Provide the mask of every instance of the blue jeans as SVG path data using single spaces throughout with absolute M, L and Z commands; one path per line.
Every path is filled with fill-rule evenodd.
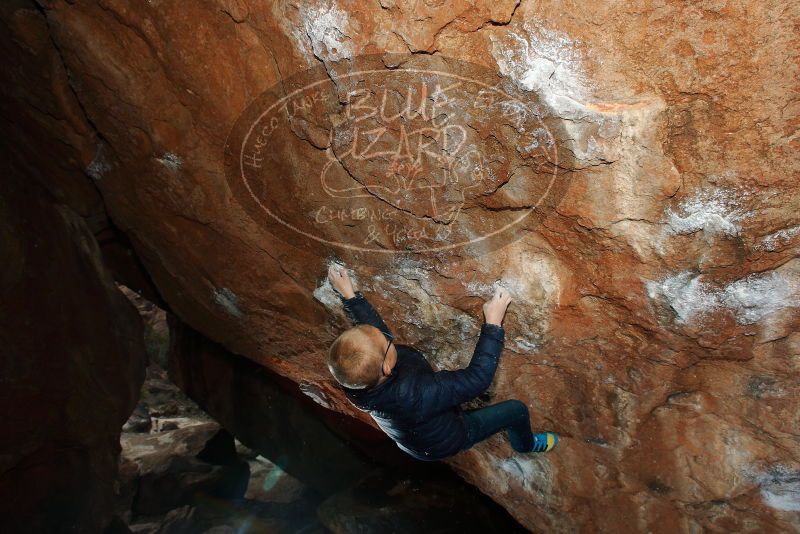
M 527 405 L 517 399 L 512 399 L 481 408 L 465 410 L 464 414 L 467 431 L 467 438 L 461 450 L 465 450 L 495 434 L 503 430 L 507 431 L 510 443 L 513 449 L 518 452 L 531 452 L 534 443 Z

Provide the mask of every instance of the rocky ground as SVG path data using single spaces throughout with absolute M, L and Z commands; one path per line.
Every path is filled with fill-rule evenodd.
M 120 290 L 136 308 L 142 318 L 144 343 L 150 362 L 137 406 L 123 427 L 121 437 L 120 475 L 116 485 L 117 507 L 117 527 L 125 533 L 125 526 L 134 533 L 264 532 L 328 532 L 317 518 L 315 510 L 324 499 L 317 492 L 283 470 L 280 466 L 242 444 L 187 396 L 170 380 L 163 366 L 168 365 L 170 346 L 170 329 L 165 311 L 125 286 L 119 285 Z
M 323 499 L 274 463 L 244 446 L 223 429 L 167 379 L 165 371 L 153 363 L 148 369 L 142 399 L 123 429 L 120 479 L 117 486 L 118 516 L 133 532 L 143 534 L 169 533 L 286 532 L 329 532 L 317 518 L 315 511 Z

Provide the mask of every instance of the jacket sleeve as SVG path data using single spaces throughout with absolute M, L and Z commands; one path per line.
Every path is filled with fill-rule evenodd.
M 498 325 L 484 323 L 470 364 L 466 368 L 453 371 L 445 370 L 421 375 L 415 391 L 411 392 L 412 398 L 411 403 L 416 422 L 420 422 L 457 405 L 461 404 L 479 395 L 488 388 L 492 381 L 498 365 L 498 360 L 504 346 L 504 329 Z
M 377 328 L 393 339 L 393 335 L 378 313 L 360 291 L 356 291 L 354 297 L 347 299 L 336 292 L 343 304 L 344 309 L 348 317 L 355 324 L 368 324 Z

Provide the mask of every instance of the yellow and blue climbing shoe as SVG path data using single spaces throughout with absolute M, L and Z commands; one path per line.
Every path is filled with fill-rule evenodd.
M 557 433 L 549 432 L 533 433 L 534 441 L 532 451 L 537 453 L 549 451 L 554 448 L 558 441 Z

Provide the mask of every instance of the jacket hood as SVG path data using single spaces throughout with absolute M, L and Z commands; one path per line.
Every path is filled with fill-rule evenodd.
M 365 409 L 372 409 L 376 400 L 382 396 L 384 392 L 389 390 L 396 379 L 396 370 L 393 368 L 393 372 L 387 377 L 385 381 L 371 388 L 355 389 L 344 387 L 343 388 L 348 397 L 359 407 Z

